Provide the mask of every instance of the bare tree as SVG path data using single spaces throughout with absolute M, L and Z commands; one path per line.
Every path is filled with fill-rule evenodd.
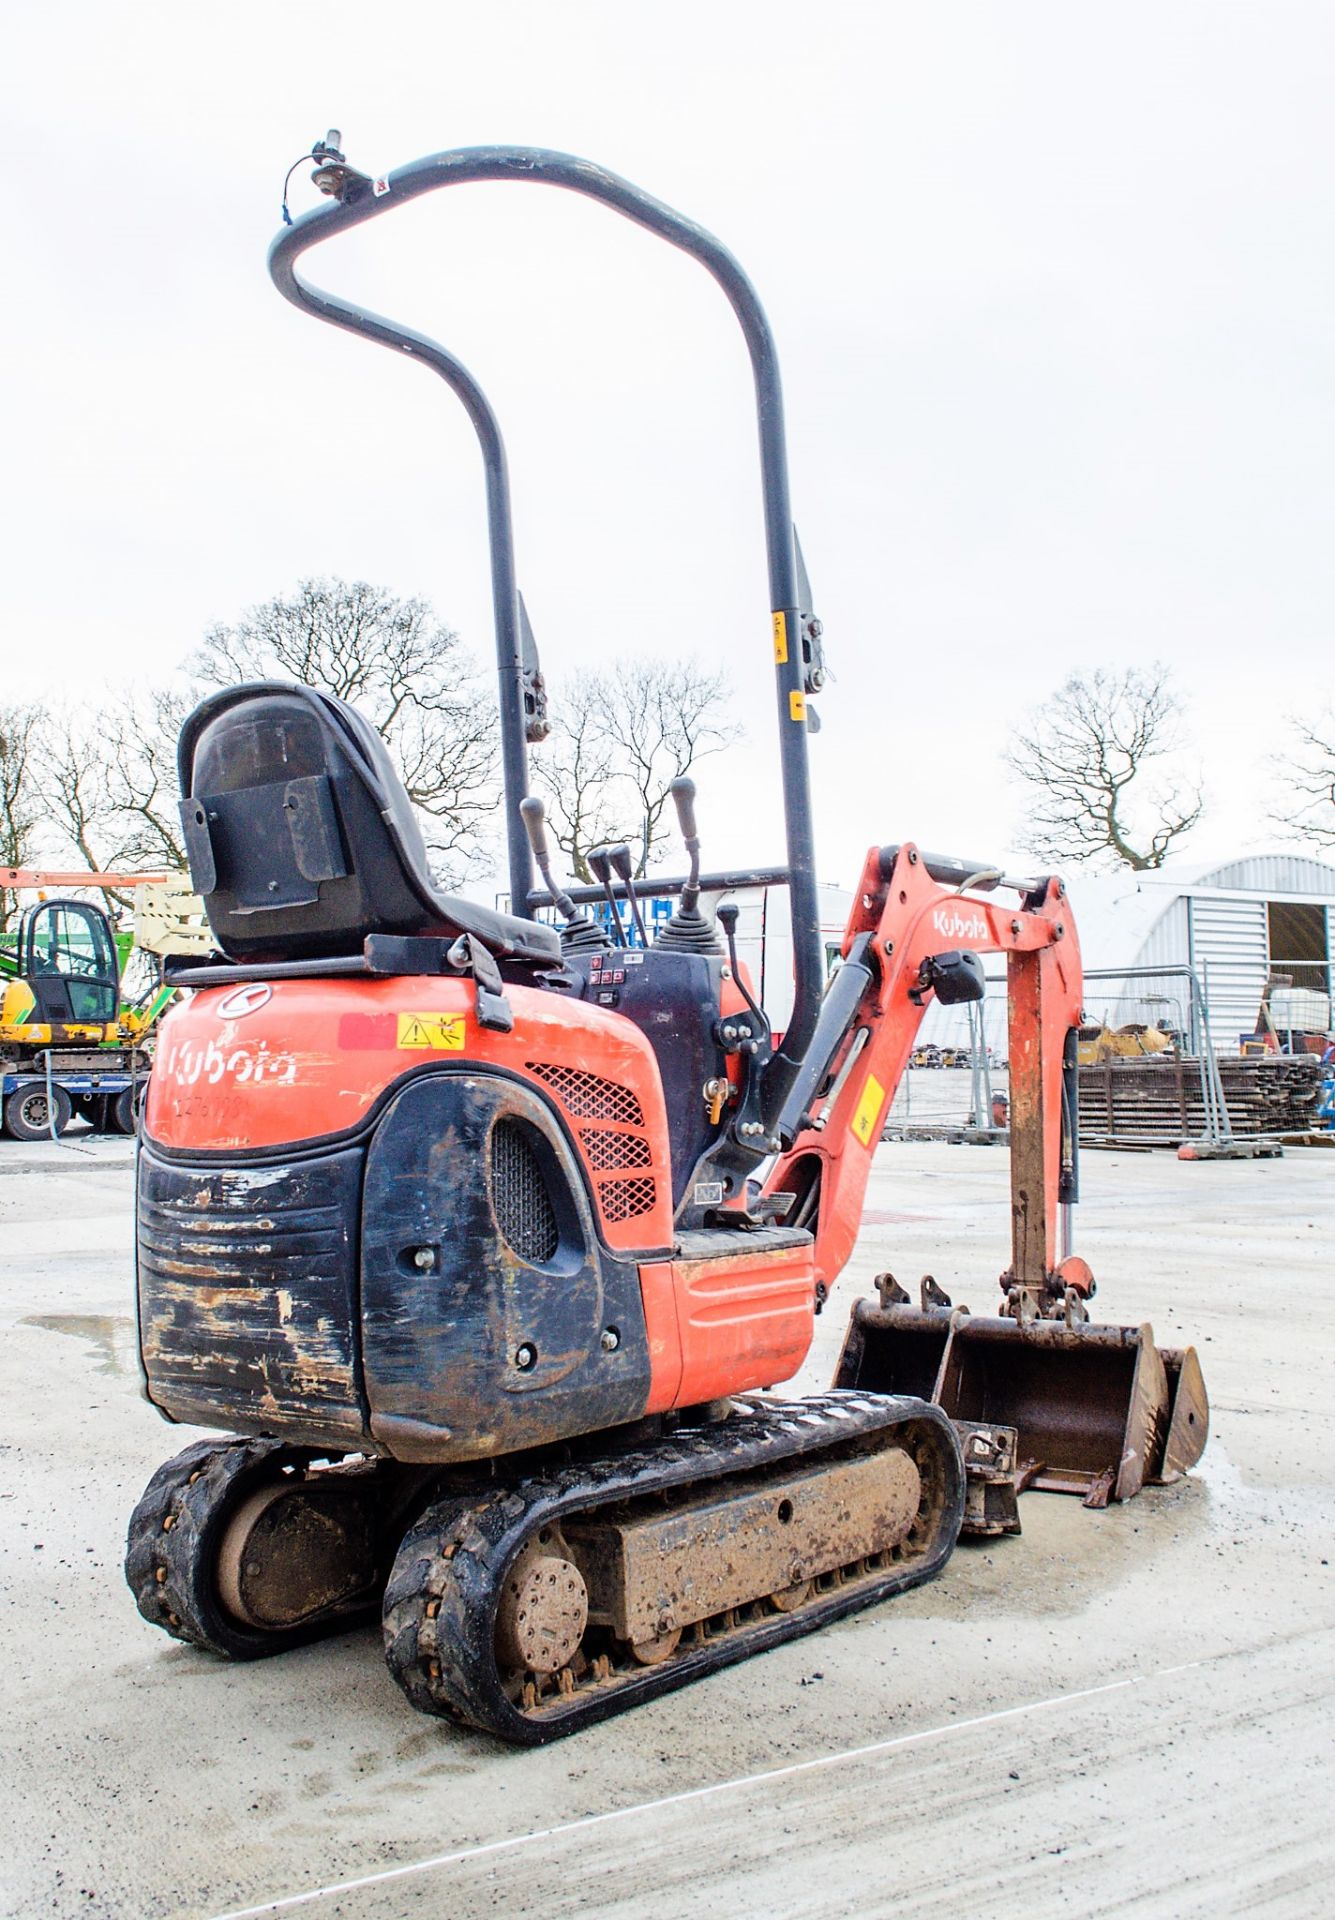
M 707 671 L 697 663 L 656 660 L 624 661 L 606 673 L 588 672 L 576 675 L 552 697 L 552 735 L 535 756 L 536 778 L 549 800 L 552 831 L 577 879 L 589 883 L 588 852 L 602 841 L 622 838 L 636 851 L 636 875 L 644 874 L 653 855 L 671 831 L 665 814 L 671 781 L 742 732 L 740 726 L 726 721 L 728 688 L 724 675 Z
M 458 640 L 421 600 L 400 600 L 363 582 L 304 581 L 290 598 L 277 596 L 233 625 L 212 628 L 173 685 L 132 692 L 93 708 L 52 713 L 35 760 L 35 779 L 50 841 L 94 869 L 182 869 L 187 865 L 179 818 L 176 746 L 181 724 L 194 704 L 209 691 L 255 680 L 297 681 L 351 700 L 379 728 L 418 809 L 435 863 L 446 883 L 462 878 L 476 854 L 495 805 L 497 750 L 494 705 Z
M 186 665 L 187 674 L 204 689 L 258 679 L 292 680 L 327 691 L 356 705 L 383 735 L 423 821 L 428 844 L 447 879 L 459 879 L 475 857 L 495 809 L 498 754 L 495 700 L 457 637 L 422 599 L 399 599 L 365 582 L 314 579 L 301 582 L 292 597 L 277 596 L 230 626 L 214 626 Z
M 35 762 L 40 749 L 41 725 L 38 710 L 28 705 L 0 709 L 0 865 L 8 867 L 32 864 L 40 807 L 35 776 Z M 0 889 L 0 931 L 8 928 L 16 897 L 11 890 Z
M 1271 817 L 1279 825 L 1320 846 L 1335 846 L 1335 707 L 1329 706 L 1313 720 L 1303 716 L 1290 716 L 1288 724 L 1294 745 L 1273 763 L 1283 783 L 1283 798 L 1272 808 Z
M 65 710 L 49 716 L 37 769 L 48 831 L 93 870 L 181 870 L 186 864 L 179 819 L 175 753 L 176 736 L 192 700 L 183 692 L 160 688 L 130 693 L 93 709 Z
M 1162 866 L 1170 850 L 1198 823 L 1204 807 L 1199 779 L 1173 770 L 1170 762 L 1181 752 L 1182 705 L 1165 667 L 1078 672 L 1032 714 L 1005 761 L 1028 790 L 1031 805 L 1024 827 L 1024 844 L 1042 858 L 1076 863 L 1110 857 L 1138 871 Z

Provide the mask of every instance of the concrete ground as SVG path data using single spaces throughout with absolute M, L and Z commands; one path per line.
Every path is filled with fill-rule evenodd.
M 1022 1500 L 1023 1538 L 961 1547 L 937 1583 L 544 1750 L 519 1753 L 412 1713 L 385 1672 L 375 1631 L 360 1631 L 269 1663 L 230 1667 L 165 1639 L 136 1615 L 120 1572 L 124 1522 L 152 1468 L 194 1435 L 166 1427 L 138 1397 L 132 1347 L 130 1143 L 84 1140 L 65 1148 L 0 1142 L 0 1405 L 0 1667 L 5 1705 L 0 1760 L 0 1909 L 7 1915 L 304 1915 L 372 1920 L 404 1915 L 759 1916 L 825 1916 L 1324 1915 L 1335 1911 L 1331 1778 L 1335 1749 L 1335 1458 L 1324 1426 L 1335 1359 L 1335 1154 L 1292 1150 L 1283 1161 L 1186 1165 L 1166 1155 L 1087 1155 L 1080 1244 L 1099 1276 L 1102 1314 L 1199 1344 L 1215 1415 L 1210 1448 L 1196 1477 L 1101 1514 L 1037 1493 Z M 887 1144 L 878 1155 L 859 1254 L 824 1318 L 805 1380 L 828 1382 L 848 1301 L 887 1265 L 910 1285 L 925 1268 L 957 1299 L 988 1309 L 1006 1252 L 1006 1155 L 996 1148 Z

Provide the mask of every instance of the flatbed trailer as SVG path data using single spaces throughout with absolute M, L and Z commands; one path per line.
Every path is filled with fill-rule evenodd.
M 6 1137 L 28 1141 L 62 1135 L 73 1117 L 86 1119 L 96 1132 L 133 1134 L 151 1062 L 143 1047 L 52 1049 L 36 1052 L 0 1050 L 0 1129 Z

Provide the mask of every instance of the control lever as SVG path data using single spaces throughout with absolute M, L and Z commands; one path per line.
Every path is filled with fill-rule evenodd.
M 611 859 L 611 849 L 605 845 L 589 851 L 587 863 L 595 878 L 602 887 L 611 910 L 612 921 L 617 945 L 624 947 L 629 945 L 620 916 L 616 895 L 612 882 Z
M 521 799 L 519 808 L 535 859 L 546 887 L 559 911 L 568 922 L 575 918 L 577 910 L 571 897 L 556 886 L 550 863 L 550 851 L 545 832 L 545 807 L 540 797 L 529 796 Z
M 609 849 L 609 858 L 614 871 L 622 881 L 642 946 L 647 947 L 649 943 L 645 923 L 633 880 L 633 863 L 629 847 L 623 843 Z
M 669 789 L 676 809 L 679 825 L 689 858 L 689 876 L 681 891 L 679 907 L 659 933 L 655 945 L 670 950 L 716 955 L 719 950 L 715 925 L 700 913 L 698 905 L 700 890 L 700 845 L 694 812 L 695 782 L 683 774 L 673 781 Z
M 696 790 L 695 783 L 687 776 L 680 776 L 672 782 L 669 789 L 676 809 L 680 829 L 690 863 L 689 878 L 681 893 L 681 904 L 684 914 L 694 914 L 698 906 L 700 869 L 700 842 L 697 829 L 694 807 Z
M 543 801 L 538 796 L 528 796 L 520 801 L 520 811 L 534 856 L 546 888 L 566 922 L 561 937 L 565 951 L 605 949 L 608 943 L 603 932 L 589 915 L 578 909 L 569 894 L 557 887 L 550 864 L 550 852 L 545 830 L 545 811 Z

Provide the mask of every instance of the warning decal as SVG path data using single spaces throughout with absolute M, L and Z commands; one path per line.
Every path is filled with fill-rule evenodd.
M 465 1044 L 466 1018 L 461 1014 L 430 1012 L 400 1012 L 397 1016 L 397 1049 L 462 1051 Z
M 884 1086 L 873 1076 L 869 1076 L 866 1086 L 856 1108 L 851 1124 L 851 1131 L 864 1146 L 871 1146 L 877 1130 L 877 1125 L 885 1098 Z
M 786 618 L 783 611 L 774 611 L 773 616 L 774 654 L 775 663 L 779 665 L 787 664 L 788 656 Z

